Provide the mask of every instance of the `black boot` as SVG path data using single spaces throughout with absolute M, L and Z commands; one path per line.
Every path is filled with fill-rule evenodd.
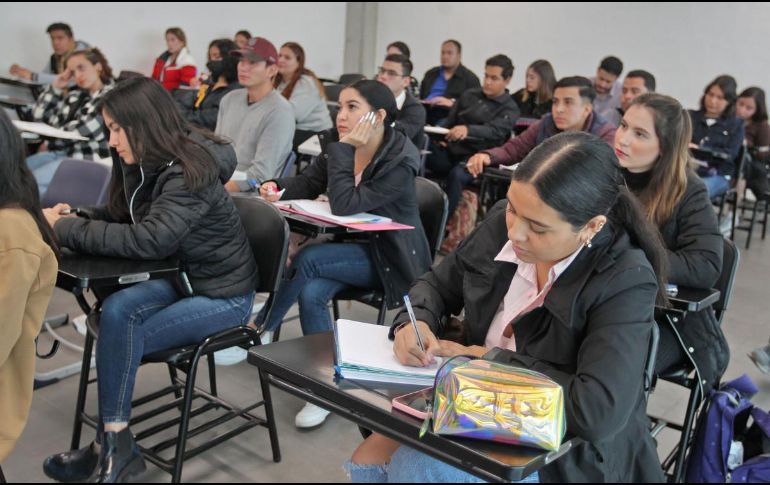
M 95 470 L 99 455 L 96 453 L 93 442 L 88 446 L 77 450 L 73 450 L 49 456 L 44 462 L 43 466 L 44 472 L 49 478 L 61 482 L 82 482 L 89 478 Z
M 127 428 L 119 432 L 104 432 L 101 452 L 99 456 L 99 461 L 94 472 L 89 479 L 88 483 L 122 483 L 133 477 L 142 473 L 146 470 L 145 462 L 130 430 Z

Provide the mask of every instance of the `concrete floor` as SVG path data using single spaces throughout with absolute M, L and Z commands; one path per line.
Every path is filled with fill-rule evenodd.
M 267 431 L 261 428 L 251 430 L 187 462 L 184 468 L 183 480 L 187 482 L 338 482 L 348 480 L 341 466 L 361 441 L 357 426 L 332 414 L 321 427 L 308 431 L 299 431 L 293 424 L 294 416 L 304 405 L 301 401 L 273 388 L 273 395 L 282 454 L 282 463 L 273 463 Z M 724 379 L 730 379 L 747 372 L 762 389 L 753 401 L 765 409 L 770 409 L 770 376 L 761 374 L 746 356 L 749 351 L 768 342 L 770 335 L 770 300 L 768 290 L 770 267 L 770 240 L 761 242 L 756 234 L 751 249 L 743 252 L 731 307 L 725 315 L 724 330 L 730 344 L 732 359 Z M 77 377 L 71 377 L 36 391 L 28 425 L 16 449 L 3 466 L 8 480 L 22 482 L 48 482 L 41 465 L 47 455 L 65 450 L 69 446 L 77 387 Z M 235 366 L 218 368 L 220 395 L 241 403 L 258 399 L 260 394 L 256 369 L 245 362 Z M 687 400 L 686 391 L 661 382 L 649 403 L 649 413 L 673 420 L 681 420 Z M 144 395 L 168 383 L 165 366 L 142 366 L 137 384 L 136 395 Z M 66 312 L 75 315 L 79 313 L 73 297 L 57 289 L 48 315 Z M 343 317 L 375 322 L 377 311 L 359 304 L 341 305 Z M 50 361 L 40 362 L 39 371 L 43 372 L 69 363 L 80 362 L 77 354 L 66 349 Z M 168 483 L 170 476 L 150 464 L 141 481 Z M 658 439 L 661 454 L 665 454 L 676 439 L 676 434 L 664 431 Z M 300 336 L 299 323 L 295 320 L 284 327 L 282 340 Z M 62 329 L 62 333 L 82 342 L 72 329 Z M 737 243 L 742 249 L 745 244 L 745 233 L 737 235 Z M 90 410 L 95 406 L 95 392 L 89 392 Z M 93 432 L 85 431 L 83 442 L 92 439 Z

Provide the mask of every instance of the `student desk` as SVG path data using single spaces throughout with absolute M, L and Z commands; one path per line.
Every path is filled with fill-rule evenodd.
M 721 295 L 720 291 L 713 289 L 698 289 L 686 287 L 679 287 L 677 295 L 673 297 L 669 297 L 672 307 L 677 310 L 685 312 L 699 312 L 711 306 L 719 301 Z
M 467 439 L 451 439 L 428 432 L 422 440 L 418 437 L 422 421 L 391 408 L 391 398 L 419 389 L 412 386 L 353 381 L 336 378 L 334 371 L 334 335 L 330 332 L 256 347 L 249 352 L 248 361 L 259 368 L 260 378 L 276 387 L 329 410 L 359 425 L 421 451 L 482 478 L 496 482 L 518 480 L 531 474 L 557 459 L 582 441 L 578 439 L 568 440 L 555 452 Z
M 178 272 L 178 262 L 169 260 L 159 261 L 139 261 L 80 254 L 63 249 L 58 271 L 56 286 L 74 295 L 80 307 L 86 315 L 90 315 L 102 302 L 90 305 L 85 297 L 86 291 L 120 287 L 153 279 L 170 278 L 175 276 Z M 39 388 L 56 382 L 61 379 L 78 373 L 85 366 L 90 366 L 90 362 L 83 361 L 59 368 L 44 374 L 36 374 L 35 387 Z M 95 339 L 88 333 L 86 339 L 86 347 L 92 346 Z
M 503 185 L 507 188 L 510 184 L 513 171 L 497 167 L 485 167 L 483 172 L 479 176 L 481 182 L 479 194 L 479 217 L 483 216 L 483 208 L 492 206 L 496 200 L 494 200 L 487 204 L 486 198 L 491 197 L 490 191 L 494 187 Z

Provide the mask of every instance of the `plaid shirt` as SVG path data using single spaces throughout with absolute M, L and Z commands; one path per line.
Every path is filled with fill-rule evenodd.
M 109 156 L 108 135 L 105 129 L 102 116 L 96 109 L 96 105 L 99 98 L 115 86 L 115 82 L 110 82 L 94 95 L 79 89 L 73 89 L 68 92 L 50 86 L 41 94 L 32 110 L 33 119 L 67 131 L 75 131 L 89 141 L 81 141 L 54 139 L 49 141 L 49 151 L 65 151 L 68 157 L 82 159 L 105 158 Z

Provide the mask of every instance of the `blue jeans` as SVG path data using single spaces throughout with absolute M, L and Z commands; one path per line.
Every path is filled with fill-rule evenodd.
M 281 324 L 286 314 L 294 303 L 298 301 L 302 331 L 305 336 L 329 331 L 333 329 L 328 307 L 329 301 L 338 293 L 347 288 L 378 289 L 383 287 L 368 244 L 338 243 L 326 243 L 306 247 L 299 252 L 288 271 L 288 278 L 283 280 L 273 302 L 273 312 L 269 321 L 265 328 L 270 331 L 276 330 Z M 255 320 L 259 326 L 263 323 L 266 315 L 266 308 L 262 309 Z
M 483 480 L 469 473 L 406 446 L 401 446 L 394 453 L 389 464 L 381 465 L 360 465 L 349 462 L 344 466 L 353 483 L 485 483 Z M 535 473 L 517 483 L 539 483 L 539 475 Z
M 723 194 L 729 190 L 730 186 L 729 180 L 726 177 L 719 175 L 710 176 L 702 177 L 702 179 L 705 184 L 707 188 L 709 199 L 713 199 Z
M 152 280 L 136 285 L 113 294 L 104 301 L 101 314 L 99 336 L 96 347 L 96 358 L 100 416 L 102 423 L 128 422 L 131 412 L 131 400 L 137 371 L 144 355 L 159 351 L 196 343 L 217 332 L 247 323 L 254 300 L 254 294 L 225 299 L 214 299 L 202 296 L 182 297 L 168 280 Z
M 56 171 L 61 163 L 67 156 L 66 152 L 62 151 L 46 151 L 29 156 L 26 160 L 27 165 L 32 172 L 37 182 L 41 198 L 45 193 Z

